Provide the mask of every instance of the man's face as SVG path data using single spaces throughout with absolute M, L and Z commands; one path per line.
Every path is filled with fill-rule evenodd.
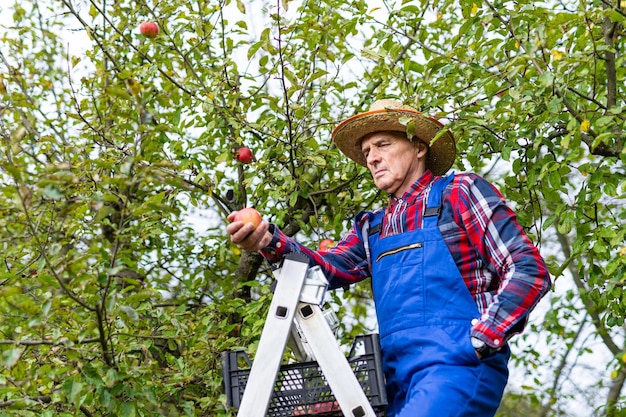
M 367 166 L 371 173 L 377 188 L 400 198 L 424 172 L 425 156 L 427 151 L 425 145 L 417 145 L 409 141 L 404 134 L 393 132 L 376 132 L 365 137 L 361 143 L 361 149 L 366 159 Z

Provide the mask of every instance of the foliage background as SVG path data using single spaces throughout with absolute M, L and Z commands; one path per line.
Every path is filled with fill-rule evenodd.
M 625 90 L 624 28 L 626 4 L 622 1 L 379 1 L 179 1 L 43 0 L 0 5 L 0 115 L 0 244 L 2 256 L 0 267 L 0 416 L 230 416 L 221 387 L 220 352 L 243 346 L 253 355 L 270 297 L 271 272 L 256 253 L 241 253 L 229 243 L 224 231 L 226 214 L 245 206 L 255 206 L 286 232 L 315 247 L 322 238 L 338 239 L 357 211 L 383 203 L 364 170 L 347 161 L 331 146 L 329 133 L 340 119 L 366 109 L 377 98 L 395 97 L 442 120 L 458 138 L 457 171 L 474 170 L 498 185 L 548 260 L 556 289 L 540 306 L 528 331 L 515 341 L 511 387 L 501 415 L 573 416 L 573 402 L 583 415 L 620 415 L 623 405 L 626 256 L 624 191 Z M 342 320 L 341 341 L 347 347 L 355 335 L 373 330 L 367 284 L 333 294 L 334 306 Z M 140 36 L 136 28 L 141 21 L 158 21 L 162 32 L 154 41 Z M 241 145 L 252 148 L 256 161 L 246 166 L 232 156 Z

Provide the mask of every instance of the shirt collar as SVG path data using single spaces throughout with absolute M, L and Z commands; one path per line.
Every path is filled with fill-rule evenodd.
M 434 174 L 430 170 L 426 170 L 420 178 L 399 198 L 389 195 L 389 205 L 392 206 L 396 204 L 401 201 L 409 204 L 415 201 L 426 189 L 429 185 L 434 179 Z

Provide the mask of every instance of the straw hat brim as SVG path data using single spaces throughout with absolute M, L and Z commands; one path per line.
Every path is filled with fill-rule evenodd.
M 436 175 L 443 175 L 450 169 L 456 157 L 456 149 L 455 140 L 450 131 L 434 118 L 428 117 L 419 112 L 404 108 L 385 108 L 361 113 L 344 120 L 334 129 L 331 136 L 338 148 L 349 158 L 361 165 L 367 166 L 366 160 L 361 150 L 360 144 L 363 137 L 374 132 L 393 131 L 409 133 L 429 146 L 426 162 L 426 168 L 431 170 Z

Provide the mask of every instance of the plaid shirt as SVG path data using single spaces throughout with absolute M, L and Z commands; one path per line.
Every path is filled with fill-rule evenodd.
M 438 225 L 444 239 L 467 287 L 473 296 L 482 318 L 474 323 L 471 334 L 493 347 L 501 346 L 502 341 L 523 330 L 530 312 L 550 288 L 550 280 L 547 268 L 539 252 L 517 222 L 515 214 L 507 205 L 501 193 L 491 184 L 476 174 L 456 174 L 453 180 L 444 191 L 442 197 L 443 206 Z M 300 244 L 280 231 L 278 227 L 271 225 L 270 230 L 273 234 L 273 241 L 260 253 L 271 263 L 279 262 L 286 253 L 299 252 L 306 254 L 311 260 L 312 265 L 320 265 L 334 289 L 357 282 L 370 277 L 370 269 L 365 248 L 357 230 L 361 230 L 363 224 L 357 223 L 330 251 L 313 251 Z M 384 214 L 380 238 L 416 229 L 421 226 L 425 203 L 430 184 L 436 177 L 428 170 L 401 198 L 390 197 L 388 206 L 378 210 L 384 210 Z

